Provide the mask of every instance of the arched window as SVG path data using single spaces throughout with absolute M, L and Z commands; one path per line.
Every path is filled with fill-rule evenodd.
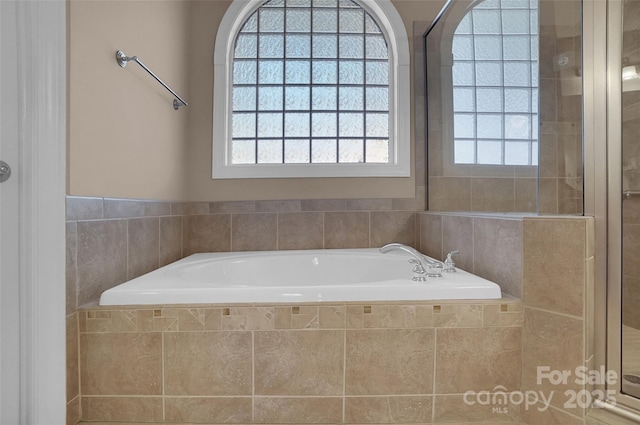
M 409 176 L 409 57 L 406 31 L 399 16 L 388 0 L 235 0 L 225 15 L 216 39 L 214 87 L 213 178 L 391 176 Z
M 485 0 L 476 4 L 459 23 L 453 38 L 453 59 L 454 159 L 454 164 L 517 165 L 537 165 L 538 159 L 538 15 L 537 0 Z

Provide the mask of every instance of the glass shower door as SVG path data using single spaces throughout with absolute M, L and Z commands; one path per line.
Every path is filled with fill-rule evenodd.
M 628 395 L 640 398 L 640 1 L 624 1 L 623 7 L 622 80 L 622 147 L 622 187 L 623 191 L 622 212 L 622 263 L 621 318 L 622 322 L 621 343 L 621 375 L 622 392 Z

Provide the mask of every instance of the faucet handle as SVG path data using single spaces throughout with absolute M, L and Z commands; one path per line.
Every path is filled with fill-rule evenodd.
M 455 265 L 455 263 L 452 257 L 455 255 L 459 254 L 459 250 L 456 249 L 448 253 L 444 262 L 445 267 L 443 271 L 448 272 L 456 272 Z

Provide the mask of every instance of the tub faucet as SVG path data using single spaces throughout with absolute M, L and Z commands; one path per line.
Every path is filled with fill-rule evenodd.
M 420 266 L 421 266 L 423 262 L 427 264 L 429 270 L 425 274 L 429 277 L 442 277 L 441 273 L 444 268 L 444 264 L 439 261 L 431 259 L 413 248 L 409 246 L 398 243 L 390 243 L 380 248 L 380 252 L 383 254 L 394 250 L 400 250 L 406 252 L 414 257 L 414 261 L 417 261 Z

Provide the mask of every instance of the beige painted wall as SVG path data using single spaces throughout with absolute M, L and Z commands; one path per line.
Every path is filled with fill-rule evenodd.
M 371 178 L 211 180 L 213 53 L 217 28 L 230 2 L 225 0 L 181 1 L 107 1 L 79 0 L 70 2 L 69 37 L 70 88 L 68 190 L 71 195 L 201 201 L 336 198 L 413 198 L 417 187 L 425 182 L 416 182 L 414 169 L 410 178 Z M 431 21 L 442 7 L 444 0 L 393 0 L 402 17 L 412 44 L 412 21 Z M 118 49 L 138 57 L 190 103 L 177 112 L 171 108 L 172 97 L 135 63 L 122 70 L 117 64 L 113 56 Z M 412 111 L 412 145 L 414 140 Z

